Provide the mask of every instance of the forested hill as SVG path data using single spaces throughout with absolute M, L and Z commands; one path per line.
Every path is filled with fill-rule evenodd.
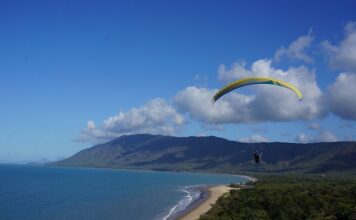
M 309 144 L 283 143 L 276 142 L 270 143 L 244 143 L 233 141 L 211 136 L 207 137 L 178 137 L 155 135 L 140 134 L 138 135 L 129 135 L 120 137 L 104 144 L 97 145 L 79 152 L 71 157 L 64 160 L 53 163 L 50 165 L 63 166 L 88 167 L 125 168 L 182 171 L 204 171 L 215 172 L 238 173 L 242 171 L 285 172 L 319 173 L 346 172 L 352 174 L 356 174 L 356 142 L 313 143 Z M 263 150 L 263 156 L 260 164 L 255 164 L 251 153 L 255 150 Z

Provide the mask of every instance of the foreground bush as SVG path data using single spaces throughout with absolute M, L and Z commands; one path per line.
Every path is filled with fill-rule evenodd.
M 224 220 L 243 219 L 249 219 L 253 220 L 264 219 L 283 219 L 287 220 L 316 219 L 325 220 L 330 219 L 356 219 L 356 182 L 349 180 L 342 180 L 322 178 L 294 176 L 290 177 L 279 176 L 275 177 L 272 176 L 263 178 L 255 184 L 253 188 L 238 190 L 232 190 L 229 197 L 221 197 L 209 212 L 201 217 L 200 220 L 215 220 L 220 219 Z

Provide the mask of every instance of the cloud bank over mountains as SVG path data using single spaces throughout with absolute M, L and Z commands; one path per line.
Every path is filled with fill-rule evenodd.
M 88 121 L 87 125 L 81 132 L 79 140 L 97 143 L 103 142 L 124 134 L 144 133 L 161 134 L 176 134 L 180 131 L 191 121 L 199 122 L 203 126 L 220 126 L 228 124 L 305 121 L 309 124 L 312 120 L 325 118 L 329 114 L 333 114 L 344 120 L 356 120 L 356 22 L 350 22 L 345 27 L 345 38 L 335 44 L 328 41 L 324 41 L 320 43 L 323 52 L 327 59 L 328 64 L 331 68 L 343 71 L 337 75 L 335 81 L 323 90 L 319 87 L 317 70 L 308 66 L 314 64 L 314 59 L 309 55 L 308 50 L 315 39 L 310 30 L 307 35 L 299 37 L 287 47 L 282 47 L 277 50 L 273 58 L 258 59 L 250 65 L 242 61 L 234 63 L 229 67 L 223 64 L 218 67 L 217 79 L 224 84 L 245 77 L 274 77 L 292 83 L 303 93 L 303 100 L 299 101 L 293 92 L 280 87 L 266 85 L 252 86 L 240 92 L 233 92 L 223 97 L 212 106 L 211 99 L 218 89 L 205 87 L 189 86 L 177 92 L 171 100 L 157 99 L 150 100 L 144 105 L 138 108 L 133 108 L 106 119 L 97 127 L 93 121 Z M 314 137 L 301 133 L 296 136 L 295 141 L 303 143 L 325 141 L 336 141 L 340 139 L 331 132 L 322 130 Z M 290 66 L 284 69 L 274 67 L 275 62 L 280 63 L 284 58 L 294 59 L 305 63 L 298 66 Z M 246 142 L 268 142 L 270 138 L 255 134 L 238 140 Z M 313 125 L 313 129 L 320 130 L 320 126 Z
M 171 135 L 175 134 L 184 123 L 184 117 L 180 114 L 179 114 L 175 108 L 162 99 L 155 99 L 138 108 L 133 108 L 126 112 L 120 112 L 116 115 L 108 118 L 100 125 L 97 127 L 93 121 L 88 121 L 86 128 L 82 130 L 78 141 L 89 141 L 95 143 L 104 142 L 124 134 L 146 133 L 157 134 L 164 134 Z
M 323 131 L 319 133 L 315 136 L 313 137 L 303 133 L 300 133 L 295 139 L 296 142 L 303 143 L 309 143 L 326 142 L 335 142 L 340 140 L 331 132 L 327 131 Z

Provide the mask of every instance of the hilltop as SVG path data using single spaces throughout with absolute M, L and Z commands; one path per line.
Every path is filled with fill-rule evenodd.
M 303 144 L 274 142 L 266 143 L 243 143 L 212 136 L 204 137 L 180 137 L 157 135 L 140 134 L 136 135 L 125 135 L 103 144 L 96 145 L 92 147 L 85 149 L 66 159 L 49 164 L 57 166 L 86 167 L 117 168 L 142 169 L 176 171 L 196 171 L 230 173 L 253 172 L 287 172 L 310 173 L 345 173 L 356 174 L 356 142 L 340 142 L 318 143 Z M 255 150 L 263 150 L 263 155 L 262 162 L 258 164 L 253 163 L 252 152 Z

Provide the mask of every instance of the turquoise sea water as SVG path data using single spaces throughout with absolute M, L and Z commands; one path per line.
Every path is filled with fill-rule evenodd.
M 236 176 L 226 175 L 145 171 L 81 168 L 65 168 L 38 166 L 12 165 L 0 165 L 0 219 L 24 219 L 28 220 L 73 219 L 128 220 L 168 219 L 178 212 L 186 208 L 188 204 L 199 198 L 201 194 L 198 186 L 202 186 L 238 182 L 246 182 L 246 179 Z

